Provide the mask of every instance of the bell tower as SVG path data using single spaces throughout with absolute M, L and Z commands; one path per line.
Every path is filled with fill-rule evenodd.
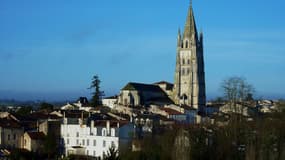
M 176 104 L 182 105 L 187 105 L 196 109 L 200 110 L 204 107 L 206 102 L 205 89 L 205 77 L 204 68 L 203 45 L 203 33 L 198 34 L 195 21 L 192 4 L 191 0 L 183 33 L 181 33 L 179 28 L 177 39 L 177 47 L 176 64 L 174 85 L 173 92 L 173 99 Z

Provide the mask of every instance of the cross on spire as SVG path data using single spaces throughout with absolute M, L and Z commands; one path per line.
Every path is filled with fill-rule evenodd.
M 192 7 L 193 0 L 190 0 L 190 6 Z

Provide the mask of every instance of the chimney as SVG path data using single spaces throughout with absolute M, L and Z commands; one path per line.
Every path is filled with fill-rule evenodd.
M 92 131 L 94 127 L 94 120 L 91 120 L 90 127 Z
M 36 124 L 37 130 L 38 133 L 39 131 L 39 123 L 38 119 Z
M 111 121 L 107 120 L 106 125 L 107 131 L 107 135 L 111 134 L 110 133 L 110 122 Z

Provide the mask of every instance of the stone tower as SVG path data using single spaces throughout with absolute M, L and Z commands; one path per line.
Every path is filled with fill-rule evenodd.
M 173 92 L 173 99 L 176 104 L 184 104 L 200 110 L 204 107 L 206 102 L 205 89 L 205 76 L 204 69 L 203 46 L 203 36 L 202 32 L 198 35 L 196 27 L 194 15 L 192 6 L 192 2 L 191 2 L 187 17 L 185 26 L 184 31 L 181 36 L 180 29 L 178 30 L 177 45 L 176 65 L 175 74 L 175 78 Z

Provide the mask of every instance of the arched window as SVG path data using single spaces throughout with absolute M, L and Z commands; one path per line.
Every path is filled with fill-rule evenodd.
M 188 40 L 186 40 L 185 44 L 185 48 L 188 48 Z
M 187 64 L 190 64 L 190 59 L 188 59 L 187 62 Z
M 185 62 L 185 59 L 182 59 L 182 63 L 184 66 Z

